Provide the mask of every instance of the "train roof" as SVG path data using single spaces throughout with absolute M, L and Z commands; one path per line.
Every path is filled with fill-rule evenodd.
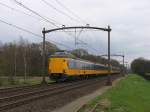
M 106 66 L 106 65 L 94 62 L 87 60 L 86 60 L 79 58 L 77 58 L 75 59 L 85 63 L 93 64 L 97 65 Z
M 107 66 L 106 65 L 94 62 L 87 60 L 83 60 L 85 59 L 78 58 L 69 52 L 65 51 L 58 51 L 54 54 L 49 56 L 51 58 L 65 58 L 74 59 L 84 62 L 88 63 L 92 63 L 103 66 Z
M 70 53 L 66 51 L 58 51 L 54 54 L 49 56 L 49 57 L 54 58 L 58 57 L 61 58 L 71 58 L 75 59 L 76 57 Z
M 91 62 L 93 61 L 86 60 L 79 58 L 78 58 L 69 52 L 65 51 L 58 51 L 54 54 L 49 56 L 51 58 L 62 58 L 75 59 L 85 63 L 93 64 L 92 63 L 97 65 L 106 66 L 105 64 L 101 64 L 96 62 Z M 112 67 L 115 68 L 119 68 L 117 67 Z

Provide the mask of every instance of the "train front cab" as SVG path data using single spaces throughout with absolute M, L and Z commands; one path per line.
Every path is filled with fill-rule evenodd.
M 68 77 L 65 75 L 65 71 L 67 68 L 66 58 L 52 57 L 50 59 L 49 57 L 48 66 L 48 71 L 50 79 L 58 81 L 56 80 L 61 79 L 62 81 L 66 79 Z

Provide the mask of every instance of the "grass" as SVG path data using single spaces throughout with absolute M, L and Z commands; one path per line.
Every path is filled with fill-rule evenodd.
M 19 77 L 15 78 L 15 81 L 14 79 L 13 83 L 7 78 L 9 77 L 0 77 L 0 88 L 11 87 L 22 86 L 29 85 L 33 85 L 40 84 L 42 80 L 42 77 L 28 77 L 25 81 L 23 77 Z M 46 81 L 49 83 L 53 82 L 47 78 L 46 77 Z
M 104 95 L 98 96 L 82 108 L 81 107 L 80 112 L 87 112 L 93 108 L 97 103 L 98 105 L 95 110 L 95 112 L 150 112 L 150 81 L 148 81 L 137 75 L 130 75 L 126 78 L 122 80 L 114 87 L 103 94 Z

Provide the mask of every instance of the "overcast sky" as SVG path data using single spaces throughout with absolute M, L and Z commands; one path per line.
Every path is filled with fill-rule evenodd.
M 110 25 L 112 29 L 111 36 L 111 54 L 125 54 L 127 61 L 131 62 L 134 58 L 141 57 L 149 58 L 150 54 L 149 50 L 150 46 L 150 35 L 149 31 L 150 27 L 150 0 L 58 0 L 63 4 L 70 10 L 68 11 L 57 2 L 57 0 L 44 0 L 48 2 L 51 7 L 46 4 L 41 0 L 17 0 L 29 8 L 39 13 L 42 17 L 46 18 L 53 23 L 60 27 L 62 23 L 67 26 L 85 26 L 87 22 L 91 26 L 103 27 L 107 27 L 107 25 Z M 0 0 L 0 19 L 18 26 L 31 31 L 37 34 L 41 35 L 42 28 L 50 29 L 57 28 L 50 23 L 46 22 L 41 18 L 27 10 L 18 5 L 12 0 Z M 80 35 L 79 34 L 80 30 L 76 35 L 79 35 L 79 39 L 87 43 L 89 45 L 77 45 L 78 48 L 83 47 L 89 50 L 89 52 L 97 54 L 97 55 L 107 53 L 107 33 L 100 31 L 82 31 Z M 42 38 L 38 37 L 32 35 L 16 29 L 10 26 L 0 22 L 0 41 L 4 43 L 16 40 L 21 36 L 28 39 L 29 41 L 38 42 L 42 41 Z M 55 33 L 48 34 L 47 37 L 50 40 L 64 44 L 70 47 L 65 48 L 65 47 L 62 48 L 69 49 L 75 48 L 74 44 L 74 40 L 73 36 L 75 36 L 74 32 L 70 33 L 70 34 L 62 32 L 53 32 Z M 4 4 L 8 6 L 19 10 L 20 12 L 8 8 L 1 4 Z M 30 15 L 30 16 L 21 13 L 23 12 Z M 54 9 L 55 7 L 59 12 Z M 78 19 L 75 15 L 79 16 Z

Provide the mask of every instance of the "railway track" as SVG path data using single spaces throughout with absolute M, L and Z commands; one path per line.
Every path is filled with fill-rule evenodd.
M 21 87 L 18 89 L 15 88 L 12 90 L 0 92 L 0 103 L 1 103 L 3 98 L 6 98 L 7 101 L 7 98 L 12 98 L 12 99 L 20 95 L 24 96 L 23 95 L 23 94 L 27 94 L 28 95 L 27 93 L 31 93 L 30 94 L 38 92 L 36 93 L 41 92 L 51 89 L 55 89 L 57 87 L 61 87 L 71 83 L 72 82 L 66 82 L 62 83 L 53 83 L 48 85 L 44 85 L 30 86 L 26 88 L 27 87 L 23 88 L 25 87 Z M 77 83 L 80 81 L 77 81 L 73 83 Z
M 99 78 L 95 79 L 94 79 L 79 81 L 77 82 L 67 83 L 60 85 L 60 84 L 58 85 L 50 86 L 46 88 L 40 90 L 27 92 L 25 93 L 18 94 L 11 96 L 0 98 L 0 111 L 2 111 L 14 108 L 21 105 L 26 104 L 32 101 L 40 99 L 45 97 L 49 97 L 51 96 L 60 94 L 74 89 L 90 85 L 94 84 L 99 81 Z
M 39 85 L 26 86 L 18 87 L 10 88 L 0 89 L 0 98 L 8 96 L 10 96 L 22 93 L 33 91 L 40 90 L 40 89 L 49 87 L 53 85 L 58 85 L 55 83 L 50 83 L 52 84 L 45 85 L 37 84 Z
M 24 86 L 12 87 L 4 88 L 0 89 L 0 94 L 8 92 L 12 92 L 21 90 L 26 89 L 28 89 L 41 86 L 41 84 L 37 84 L 39 85 L 26 86 Z
M 55 83 L 51 83 L 47 85 L 40 85 L 42 84 L 28 86 L 14 87 L 8 88 L 0 89 L 0 101 L 1 103 L 1 99 L 4 97 L 15 96 L 17 94 L 23 94 L 24 93 L 38 91 L 39 90 L 40 91 L 42 89 L 51 88 L 49 87 L 53 86 L 51 87 L 60 86 L 60 83 L 57 83 L 53 82 Z M 63 82 L 65 83 L 61 83 L 61 85 L 64 85 L 68 83 L 69 82 Z M 77 80 L 76 82 L 78 82 Z

